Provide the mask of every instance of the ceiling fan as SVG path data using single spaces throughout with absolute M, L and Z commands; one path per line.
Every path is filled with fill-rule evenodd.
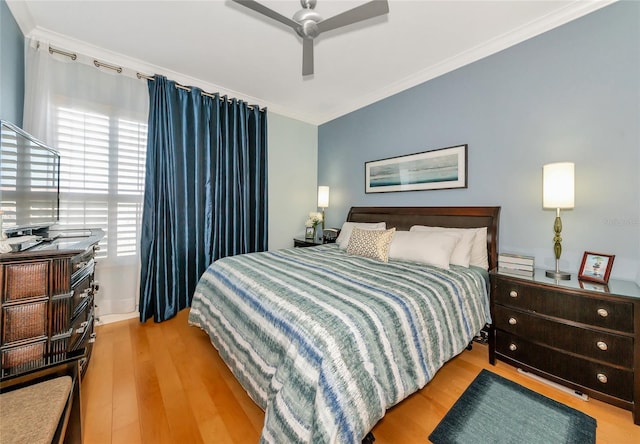
M 303 39 L 303 60 L 302 75 L 314 74 L 313 41 L 320 33 L 349 25 L 389 13 L 388 0 L 373 0 L 324 20 L 313 10 L 318 0 L 300 0 L 303 9 L 295 13 L 291 19 L 253 0 L 232 0 L 235 2 L 293 28 L 296 33 Z

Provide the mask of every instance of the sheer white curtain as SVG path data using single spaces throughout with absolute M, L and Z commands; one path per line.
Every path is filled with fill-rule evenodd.
M 61 155 L 60 192 L 60 227 L 101 227 L 106 234 L 97 257 L 96 278 L 101 286 L 96 298 L 98 316 L 136 312 L 139 289 L 139 232 L 143 199 L 148 108 L 148 94 L 147 83 L 125 73 L 93 66 L 93 59 L 78 54 L 75 61 L 66 56 L 50 52 L 48 43 L 31 41 L 27 53 L 25 90 L 24 129 L 59 151 Z

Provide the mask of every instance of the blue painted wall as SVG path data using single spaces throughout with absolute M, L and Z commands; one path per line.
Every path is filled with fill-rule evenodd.
M 616 254 L 612 277 L 638 279 L 640 268 L 640 9 L 640 3 L 623 1 L 607 7 L 508 49 L 320 126 L 318 148 L 318 184 L 331 186 L 331 207 L 326 211 L 329 226 L 341 226 L 351 205 L 502 205 L 500 250 L 535 255 L 538 266 L 553 268 L 554 260 L 552 247 L 554 211 L 542 210 L 542 166 L 548 162 L 573 161 L 576 165 L 576 186 L 575 209 L 563 212 L 563 254 L 560 268 L 576 273 L 584 251 Z M 468 189 L 374 194 L 364 193 L 364 162 L 456 145 L 469 144 Z
M 0 0 L 0 119 L 9 121 L 18 125 L 22 126 L 24 87 L 24 37 L 4 0 Z

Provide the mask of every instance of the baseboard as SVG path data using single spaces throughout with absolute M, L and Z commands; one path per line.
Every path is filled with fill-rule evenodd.
M 121 321 L 130 319 L 135 318 L 139 318 L 140 314 L 136 311 L 134 312 L 119 314 L 101 315 L 96 321 L 95 325 L 103 325 Z

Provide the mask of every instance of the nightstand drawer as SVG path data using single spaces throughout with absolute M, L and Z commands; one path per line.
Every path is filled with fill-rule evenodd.
M 564 350 L 568 352 L 631 369 L 633 365 L 633 350 L 634 341 L 632 337 L 613 334 L 592 329 L 588 329 L 557 322 L 526 312 L 498 305 L 494 307 L 494 324 L 496 328 L 520 337 L 523 337 L 532 342 Z
M 633 372 L 629 370 L 624 370 L 604 364 L 573 356 L 526 341 L 520 338 L 501 331 L 496 331 L 496 352 L 503 356 L 575 384 L 601 392 L 626 401 L 633 401 Z
M 626 302 L 586 297 L 582 295 L 576 295 L 565 292 L 561 293 L 553 290 L 522 285 L 516 282 L 504 279 L 498 279 L 494 298 L 496 303 L 546 315 L 573 321 L 589 325 L 630 333 L 634 333 L 633 316 L 633 304 Z

